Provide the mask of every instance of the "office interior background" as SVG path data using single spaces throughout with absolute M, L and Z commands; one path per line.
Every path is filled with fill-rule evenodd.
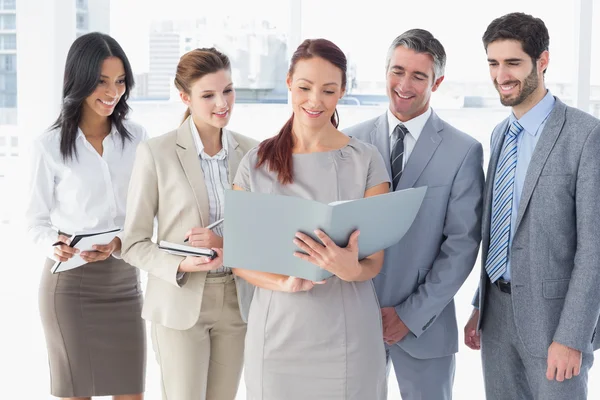
M 504 0 L 487 7 L 479 0 L 411 2 L 380 0 L 354 3 L 340 0 L 229 0 L 225 2 L 193 0 L 0 0 L 0 237 L 2 280 L 0 295 L 0 314 L 3 320 L 0 332 L 1 369 L 0 398 L 49 399 L 49 376 L 44 339 L 38 314 L 37 290 L 43 259 L 24 239 L 23 206 L 26 192 L 29 144 L 58 117 L 65 57 L 73 39 L 87 32 L 100 31 L 112 35 L 123 47 L 132 65 L 136 84 L 130 97 L 131 119 L 143 125 L 153 137 L 178 127 L 185 110 L 172 83 L 179 57 L 193 48 L 215 46 L 230 56 L 237 98 L 229 128 L 260 140 L 275 134 L 291 113 L 285 81 L 290 55 L 303 39 L 321 37 L 334 41 L 345 53 L 349 62 L 347 92 L 339 107 L 341 129 L 385 112 L 388 103 L 385 94 L 385 56 L 392 39 L 409 28 L 429 29 L 444 44 L 448 57 L 444 82 L 432 98 L 432 107 L 444 119 L 482 142 L 488 162 L 490 130 L 511 111 L 501 105 L 490 79 L 481 37 L 490 20 L 509 12 L 522 11 L 544 19 L 550 33 L 550 65 L 546 75 L 547 87 L 565 102 L 600 117 L 600 0 L 565 0 L 551 3 L 546 0 Z M 456 399 L 484 399 L 480 355 L 461 344 L 457 359 L 454 392 Z M 460 335 L 471 311 L 470 302 L 477 284 L 479 261 L 456 297 Z M 148 339 L 147 400 L 160 399 L 160 374 Z M 590 399 L 600 398 L 600 367 L 595 366 L 589 378 Z M 390 400 L 401 398 L 392 372 L 389 384 Z M 243 379 L 237 397 L 246 398 Z

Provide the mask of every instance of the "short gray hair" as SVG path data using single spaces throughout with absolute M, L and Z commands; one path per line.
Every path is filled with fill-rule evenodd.
M 423 29 L 411 29 L 396 37 L 388 49 L 386 64 L 386 70 L 389 69 L 391 58 L 396 48 L 402 46 L 412 50 L 418 53 L 424 53 L 432 56 L 434 63 L 434 81 L 438 78 L 444 75 L 444 71 L 446 62 L 446 54 L 443 46 L 430 32 Z

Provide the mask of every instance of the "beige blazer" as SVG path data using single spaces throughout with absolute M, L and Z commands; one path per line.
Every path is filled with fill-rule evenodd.
M 141 143 L 138 147 L 129 187 L 122 250 L 123 260 L 149 273 L 142 313 L 143 318 L 169 328 L 183 330 L 188 329 L 196 323 L 200 315 L 206 272 L 186 273 L 182 279 L 177 280 L 177 269 L 184 257 L 169 254 L 163 251 L 152 241 L 155 217 L 157 224 L 157 243 L 162 240 L 183 244 L 186 232 L 193 227 L 209 225 L 209 202 L 203 174 L 188 119 L 178 129 Z M 257 145 L 257 141 L 233 132 L 223 129 L 228 141 L 228 165 L 229 181 L 233 182 L 239 163 L 246 152 Z M 240 310 L 247 310 L 253 294 L 253 287 L 240 278 L 236 277 Z M 243 311 L 241 316 L 246 319 Z

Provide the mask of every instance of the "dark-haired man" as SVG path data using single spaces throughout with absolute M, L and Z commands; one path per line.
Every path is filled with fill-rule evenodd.
M 567 106 L 546 89 L 543 76 L 549 65 L 549 35 L 543 20 L 521 13 L 512 13 L 493 20 L 483 36 L 491 77 L 503 104 L 511 107 L 511 115 L 494 128 L 491 140 L 491 152 L 484 198 L 481 278 L 472 316 L 465 328 L 465 344 L 471 348 L 481 349 L 487 400 L 544 400 L 585 399 L 587 395 L 587 375 L 593 361 L 593 351 L 600 347 L 600 340 L 596 334 L 600 311 L 600 171 L 600 121 L 581 111 Z

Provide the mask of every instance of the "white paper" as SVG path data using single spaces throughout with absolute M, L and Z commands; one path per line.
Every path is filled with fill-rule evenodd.
M 72 258 L 65 262 L 56 262 L 51 271 L 54 273 L 65 271 L 79 267 L 87 263 L 81 258 L 80 253 L 86 251 L 95 251 L 93 248 L 94 245 L 108 245 L 122 230 L 118 230 L 114 231 L 95 234 L 92 232 L 78 232 L 72 236 L 73 238 L 78 235 L 88 235 L 92 234 L 94 236 L 89 236 L 79 239 L 78 243 L 73 247 L 80 250 L 80 252 L 74 255 Z

